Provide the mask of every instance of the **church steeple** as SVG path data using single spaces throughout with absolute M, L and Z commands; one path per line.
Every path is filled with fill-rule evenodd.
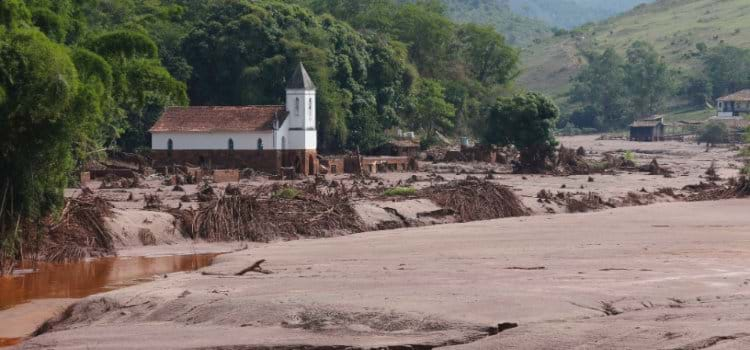
M 287 86 L 287 90 L 315 90 L 316 88 L 304 66 L 302 63 L 299 63 L 293 74 L 289 80 Z
M 316 87 L 302 63 L 299 63 L 294 72 L 288 81 L 286 92 L 287 110 L 289 113 L 289 128 L 299 130 L 316 130 Z

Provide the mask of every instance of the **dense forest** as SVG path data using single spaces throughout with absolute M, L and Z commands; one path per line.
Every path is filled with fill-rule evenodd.
M 445 135 L 485 135 L 484 124 L 499 97 L 507 94 L 518 71 L 518 55 L 492 27 L 453 23 L 446 15 L 443 3 L 437 0 L 405 2 L 393 0 L 298 0 L 294 1 L 254 0 L 3 0 L 0 5 L 0 176 L 2 195 L 0 232 L 19 226 L 16 217 L 40 218 L 62 205 L 62 191 L 77 169 L 106 150 L 117 149 L 133 152 L 149 148 L 148 130 L 167 105 L 195 105 L 282 104 L 285 80 L 296 63 L 303 62 L 319 86 L 318 127 L 322 151 L 335 152 L 355 148 L 368 149 L 384 142 L 384 130 L 399 127 L 417 131 L 428 144 L 439 132 Z

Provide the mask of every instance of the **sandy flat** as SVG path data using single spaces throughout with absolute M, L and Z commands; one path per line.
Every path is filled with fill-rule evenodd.
M 538 216 L 367 233 L 328 239 L 274 243 L 219 257 L 215 265 L 203 271 L 228 276 L 176 273 L 161 280 L 87 298 L 79 306 L 73 318 L 58 325 L 53 331 L 24 343 L 23 348 L 79 349 L 252 347 L 259 346 L 332 346 L 453 345 L 478 349 L 610 349 L 641 348 L 670 349 L 710 343 L 717 349 L 743 348 L 750 345 L 750 285 L 750 199 L 715 202 L 667 203 L 574 215 Z M 262 266 L 273 274 L 250 273 L 242 277 L 229 276 L 262 258 L 268 261 Z M 520 327 L 487 337 L 486 330 L 503 322 L 516 322 Z

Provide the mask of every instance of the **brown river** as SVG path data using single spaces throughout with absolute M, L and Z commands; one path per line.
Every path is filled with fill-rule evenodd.
M 210 265 L 217 254 L 190 255 L 157 257 L 120 257 L 106 258 L 83 262 L 64 264 L 54 264 L 40 263 L 35 266 L 25 264 L 19 267 L 13 276 L 0 277 L 0 311 L 7 310 L 30 301 L 40 299 L 75 299 L 151 280 L 156 276 L 181 271 L 192 271 Z M 0 347 L 17 344 L 23 338 L 0 338 Z M 15 321 L 8 319 L 0 319 L 0 324 Z

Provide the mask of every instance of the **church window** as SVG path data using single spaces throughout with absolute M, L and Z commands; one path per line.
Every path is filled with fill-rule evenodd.
M 172 139 L 168 139 L 167 146 L 168 155 L 171 156 L 173 151 L 173 141 Z
M 228 141 L 228 147 L 229 151 L 233 151 L 234 149 L 234 143 L 233 139 L 230 138 Z
M 257 141 L 257 148 L 260 152 L 261 151 L 265 148 L 264 147 L 263 141 L 260 137 Z
M 295 101 L 295 115 L 299 116 L 299 109 L 300 105 L 299 107 L 300 102 L 299 98 L 296 98 Z

